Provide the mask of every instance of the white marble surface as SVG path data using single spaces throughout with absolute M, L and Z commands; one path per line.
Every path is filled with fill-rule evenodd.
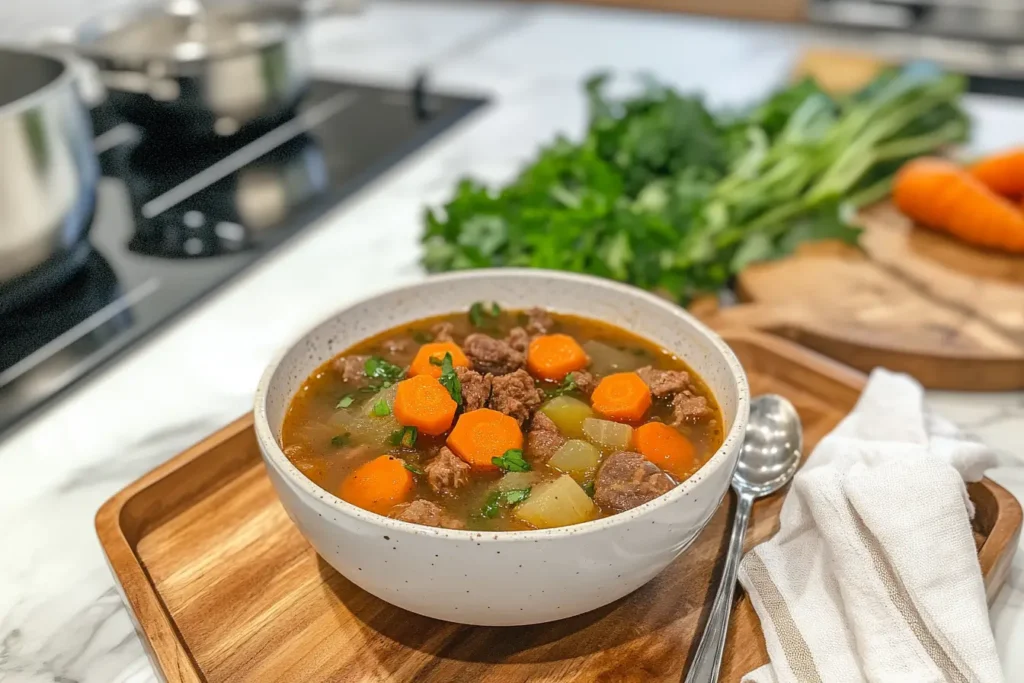
M 702 89 L 715 105 L 739 105 L 781 82 L 801 47 L 818 41 L 814 34 L 793 28 L 563 6 L 371 1 L 364 15 L 324 20 L 312 30 L 319 71 L 390 84 L 407 82 L 416 66 L 434 65 L 437 86 L 490 93 L 494 104 L 383 177 L 307 233 L 50 406 L 0 444 L 0 682 L 74 682 L 149 681 L 155 677 L 113 585 L 93 530 L 93 515 L 100 504 L 127 483 L 247 410 L 256 378 L 273 352 L 330 311 L 372 292 L 424 276 L 417 264 L 421 206 L 443 199 L 457 177 L 469 172 L 490 180 L 505 179 L 556 131 L 578 132 L 583 124 L 579 80 L 597 67 L 612 67 L 623 73 L 648 70 L 686 89 Z M 991 475 L 1024 499 L 1024 471 L 1021 467 L 1024 395 L 930 394 L 931 404 L 999 450 L 1005 464 Z M 1024 680 L 1024 650 L 1012 646 L 1024 636 L 1024 553 L 1019 553 L 1009 582 L 990 613 L 1008 680 Z M 971 99 L 979 149 L 1018 142 L 1024 126 L 1024 108 L 993 99 Z

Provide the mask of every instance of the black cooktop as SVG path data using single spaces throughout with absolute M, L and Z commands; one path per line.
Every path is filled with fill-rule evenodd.
M 429 91 L 422 78 L 408 91 L 316 80 L 294 116 L 275 126 L 241 133 L 229 141 L 190 143 L 166 134 L 144 134 L 100 107 L 92 113 L 103 177 L 89 240 L 93 248 L 84 266 L 67 284 L 38 298 L 35 302 L 0 318 L 0 432 L 116 354 L 305 228 L 358 189 L 484 103 L 482 99 L 449 96 Z

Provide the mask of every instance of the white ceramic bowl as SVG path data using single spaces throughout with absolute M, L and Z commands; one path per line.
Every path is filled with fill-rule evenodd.
M 430 278 L 422 283 L 380 294 L 339 312 L 303 336 L 268 367 L 255 394 L 255 428 L 268 473 L 288 515 L 321 556 L 346 578 L 379 598 L 416 613 L 455 622 L 483 625 L 516 625 L 538 623 L 579 614 L 612 602 L 648 582 L 686 549 L 710 519 L 726 493 L 739 451 L 749 411 L 749 388 L 741 364 L 723 341 L 681 308 L 638 289 L 597 278 L 540 270 L 504 269 L 466 272 Z M 555 312 L 577 314 L 610 322 L 646 337 L 684 358 L 708 384 L 723 410 L 727 431 L 723 445 L 695 476 L 657 499 L 623 513 L 578 525 L 554 529 L 497 533 L 438 529 L 394 520 L 357 508 L 313 484 L 288 461 L 280 448 L 280 430 L 287 405 L 302 382 L 323 362 L 369 336 L 422 317 L 467 310 L 477 300 L 493 300 L 510 309 L 541 305 Z

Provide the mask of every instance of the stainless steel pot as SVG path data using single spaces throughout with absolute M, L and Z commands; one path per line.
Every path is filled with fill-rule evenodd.
M 89 248 L 85 240 L 94 210 L 99 173 L 90 122 L 77 90 L 71 65 L 61 59 L 30 51 L 0 48 L 0 312 L 27 297 L 29 290 L 52 285 L 69 275 L 83 262 Z
M 257 121 L 278 119 L 288 114 L 302 96 L 310 80 L 310 62 L 303 25 L 311 7 L 294 1 L 270 4 L 204 5 L 194 0 L 175 0 L 161 7 L 105 19 L 79 28 L 78 50 L 97 65 L 100 79 L 109 91 L 109 102 L 128 119 L 146 127 L 158 126 L 173 129 L 179 136 L 229 136 Z

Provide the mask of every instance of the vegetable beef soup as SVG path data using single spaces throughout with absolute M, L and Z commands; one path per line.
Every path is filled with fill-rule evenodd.
M 301 387 L 288 408 L 282 431 L 283 452 L 296 467 L 322 488 L 361 508 L 404 521 L 444 528 L 506 531 L 556 527 L 580 523 L 628 510 L 663 494 L 694 474 L 723 443 L 721 412 L 707 387 L 679 358 L 626 330 L 598 321 L 533 309 L 523 312 L 501 310 L 495 303 L 476 303 L 468 312 L 421 320 L 370 338 L 321 366 Z

